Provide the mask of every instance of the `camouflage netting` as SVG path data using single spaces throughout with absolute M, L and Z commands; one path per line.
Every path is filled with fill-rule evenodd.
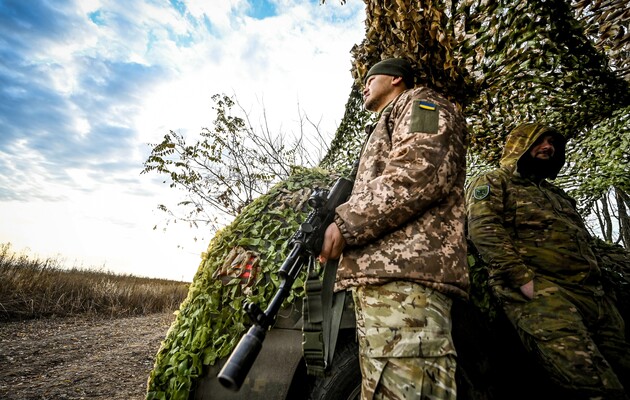
M 630 106 L 618 109 L 609 118 L 602 121 L 586 131 L 584 135 L 570 142 L 567 150 L 568 156 L 568 164 L 557 183 L 562 186 L 569 189 L 571 195 L 579 201 L 581 210 L 587 211 L 593 209 L 593 203 L 604 195 L 610 187 L 615 187 L 619 192 L 630 193 Z
M 575 13 L 565 1 L 513 1 L 504 6 L 461 5 L 455 18 L 461 21 L 464 37 L 459 46 L 462 59 L 474 77 L 478 94 L 465 111 L 472 123 L 471 150 L 489 160 L 497 161 L 506 133 L 524 121 L 535 120 L 553 125 L 572 139 L 585 135 L 590 127 L 610 117 L 615 110 L 627 107 L 630 103 L 630 93 L 627 81 L 611 69 L 606 55 L 596 49 L 584 33 L 585 25 L 575 18 Z
M 452 100 L 461 104 L 474 92 L 469 86 L 473 83 L 455 53 L 455 38 L 451 31 L 449 10 L 446 10 L 443 3 L 438 1 L 366 1 L 366 37 L 362 43 L 352 49 L 354 64 L 353 75 L 358 82 L 362 81 L 370 66 L 381 59 L 392 57 L 408 58 L 414 66 L 416 81 L 437 89 L 448 95 Z
M 415 61 L 417 83 L 440 89 L 461 106 L 469 121 L 470 137 L 469 155 L 470 175 L 476 174 L 475 168 L 497 165 L 506 135 L 520 123 L 536 121 L 554 126 L 571 139 L 567 168 L 558 183 L 579 201 L 581 211 L 590 211 L 593 203 L 611 188 L 627 193 L 630 182 L 629 108 L 630 104 L 630 10 L 626 0 L 588 1 L 537 0 L 524 2 L 516 0 L 493 1 L 487 0 L 444 1 L 436 0 L 411 1 L 391 0 L 378 2 L 366 0 L 366 38 L 352 49 L 354 85 L 349 98 L 357 93 L 367 69 L 378 60 L 391 57 L 405 57 Z M 348 142 L 360 147 L 362 141 L 354 139 L 358 131 L 343 127 L 357 121 L 356 113 L 344 118 L 331 147 L 330 154 L 345 154 Z
M 560 0 L 523 2 L 518 0 L 507 1 L 467 0 L 458 2 L 430 1 L 389 1 L 382 2 L 366 1 L 366 39 L 352 50 L 354 61 L 353 75 L 359 84 L 371 65 L 382 58 L 405 57 L 415 61 L 418 83 L 443 90 L 454 101 L 462 106 L 470 122 L 472 152 L 491 162 L 497 162 L 504 139 L 508 132 L 521 122 L 535 120 L 552 124 L 571 138 L 587 135 L 589 128 L 609 118 L 614 112 L 630 106 L 630 68 L 627 61 L 630 48 L 630 12 L 626 1 L 570 2 Z
M 308 212 L 306 202 L 314 187 L 329 188 L 336 178 L 323 170 L 296 169 L 289 179 L 277 185 L 266 194 L 253 202 L 228 226 L 222 230 L 213 238 L 204 254 L 186 299 L 182 304 L 157 354 L 154 367 L 148 379 L 148 399 L 187 399 L 196 379 L 200 377 L 205 366 L 214 364 L 217 359 L 228 356 L 244 333 L 249 322 L 242 308 L 242 304 L 246 296 L 264 309 L 278 286 L 276 272 L 288 252 L 288 242 Z M 226 260 L 238 248 L 253 252 L 258 259 L 251 270 L 259 272 L 248 279 L 252 285 L 245 289 L 243 270 L 227 271 L 223 267 Z M 295 284 L 293 292 L 286 302 L 291 303 L 296 295 L 301 295 L 302 284 L 299 279 Z
M 351 166 L 364 140 L 363 126 L 370 116 L 362 109 L 361 82 L 368 68 L 376 61 L 390 57 L 405 57 L 416 62 L 416 82 L 441 90 L 462 108 L 470 123 L 470 165 L 475 168 L 488 167 L 497 163 L 505 137 L 510 130 L 522 122 L 534 121 L 552 124 L 572 139 L 573 146 L 567 173 L 558 180 L 585 205 L 613 186 L 625 191 L 630 190 L 629 152 L 630 66 L 630 9 L 625 0 L 579 1 L 543 0 L 469 0 L 459 1 L 421 0 L 366 0 L 366 35 L 364 40 L 352 49 L 354 83 L 346 107 L 346 112 L 321 166 L 330 170 L 345 170 Z M 189 293 L 157 356 L 148 384 L 149 398 L 185 399 L 205 366 L 228 354 L 245 330 L 240 279 L 225 283 L 214 275 L 234 248 L 238 246 L 259 252 L 262 273 L 252 291 L 252 299 L 264 306 L 275 288 L 275 271 L 286 249 L 286 244 L 304 213 L 303 203 L 313 185 L 327 186 L 333 179 L 321 171 L 300 171 L 296 175 L 247 207 L 239 217 L 212 240 L 203 258 Z M 463 398 L 490 398 L 498 379 L 506 378 L 503 384 L 508 385 L 518 366 L 497 361 L 482 351 L 498 347 L 493 339 L 509 340 L 499 334 L 508 334 L 494 325 L 498 314 L 485 285 L 485 265 L 472 251 L 469 257 L 473 284 L 472 298 L 477 308 L 456 311 L 462 322 L 456 328 L 462 369 L 458 379 Z M 601 244 L 605 251 L 600 252 L 609 287 L 618 294 L 620 307 L 628 318 L 628 280 L 630 269 L 628 253 L 618 247 Z M 487 377 L 496 374 L 492 383 Z

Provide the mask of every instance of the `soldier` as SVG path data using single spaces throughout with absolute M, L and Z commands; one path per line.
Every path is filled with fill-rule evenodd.
M 575 201 L 559 188 L 546 181 L 555 178 L 565 162 L 565 138 L 558 131 L 540 124 L 522 124 L 508 135 L 499 168 L 472 181 L 467 190 L 468 235 L 484 260 L 490 265 L 489 283 L 527 350 L 533 354 L 550 377 L 572 399 L 587 398 L 626 399 L 624 388 L 628 389 L 630 374 L 630 349 L 624 334 L 624 322 L 614 304 L 603 291 L 596 259 L 590 244 L 591 239 L 575 207 Z
M 468 278 L 466 259 L 464 190 L 466 125 L 462 114 L 440 94 L 426 87 L 413 87 L 414 77 L 411 64 L 403 59 L 386 59 L 374 65 L 367 73 L 363 94 L 365 109 L 378 113 L 378 123 L 368 127 L 368 137 L 362 153 L 353 191 L 348 201 L 336 209 L 335 221 L 327 228 L 320 260 L 341 258 L 338 266 L 336 290 L 352 288 L 355 305 L 362 377 L 362 399 L 456 399 L 456 354 L 451 335 L 450 311 L 454 295 L 467 298 Z

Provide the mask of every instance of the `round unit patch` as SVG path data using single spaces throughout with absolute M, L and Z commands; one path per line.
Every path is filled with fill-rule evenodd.
M 484 185 L 474 188 L 473 195 L 473 197 L 477 200 L 481 200 L 485 198 L 489 195 L 490 191 L 490 186 L 488 185 Z

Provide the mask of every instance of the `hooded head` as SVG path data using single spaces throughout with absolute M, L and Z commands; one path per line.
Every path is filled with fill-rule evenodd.
M 508 136 L 506 142 L 500 162 L 501 166 L 509 168 L 513 171 L 517 171 L 523 175 L 536 174 L 544 178 L 555 179 L 565 162 L 566 139 L 561 133 L 550 127 L 536 123 L 525 123 L 512 130 Z M 537 140 L 550 134 L 554 139 L 554 155 L 548 160 L 536 160 L 530 154 L 530 150 Z

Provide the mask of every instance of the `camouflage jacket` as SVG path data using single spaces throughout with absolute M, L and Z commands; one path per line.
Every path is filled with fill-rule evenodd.
M 347 244 L 340 260 L 337 279 L 337 289 L 361 285 L 383 283 L 394 280 L 408 280 L 417 282 L 445 293 L 466 297 L 469 283 L 466 260 L 464 188 L 466 127 L 464 117 L 442 96 L 428 88 L 419 87 L 404 92 L 383 110 L 364 148 L 352 194 L 349 201 L 337 208 L 335 220 Z
M 528 176 L 522 165 L 523 156 L 534 142 L 550 129 L 536 123 L 518 127 L 508 136 L 500 163 L 500 168 L 472 180 L 467 190 L 468 235 L 484 260 L 490 264 L 490 284 L 518 288 L 531 280 L 537 275 L 556 282 L 564 286 L 581 286 L 590 282 L 596 286 L 600 275 L 595 256 L 590 245 L 591 239 L 575 207 L 575 201 L 562 190 L 545 180 L 539 182 Z M 554 179 L 564 163 L 564 143 L 556 147 L 555 162 L 550 166 L 549 177 Z

